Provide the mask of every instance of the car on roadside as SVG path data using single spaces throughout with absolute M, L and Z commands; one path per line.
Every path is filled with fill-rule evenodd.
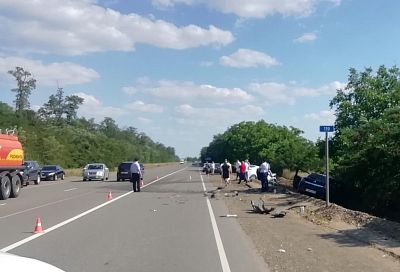
M 41 168 L 41 172 L 40 174 L 41 180 L 51 180 L 55 181 L 59 179 L 64 180 L 65 176 L 65 172 L 63 168 L 61 166 L 57 165 L 46 165 Z
M 130 180 L 132 175 L 131 170 L 131 165 L 135 162 L 131 161 L 126 161 L 128 162 L 123 162 L 118 165 L 117 172 L 117 181 L 121 181 Z M 140 165 L 141 170 L 142 174 L 142 178 L 144 175 L 144 171 L 145 169 L 143 164 L 141 162 Z
M 109 179 L 109 168 L 103 163 L 90 163 L 85 166 L 82 172 L 83 180 L 84 181 L 99 180 L 103 181 Z
M 320 198 L 325 199 L 326 197 L 326 175 L 321 174 L 317 173 L 310 173 L 310 174 L 302 178 L 301 179 L 298 185 L 298 191 L 301 193 L 311 195 Z M 334 180 L 330 179 L 330 184 L 329 188 L 333 190 Z
M 30 181 L 33 181 L 36 185 L 40 183 L 41 179 L 40 172 L 41 172 L 41 168 L 38 162 L 36 161 L 24 161 L 24 169 L 23 171 L 25 182 L 28 185 Z

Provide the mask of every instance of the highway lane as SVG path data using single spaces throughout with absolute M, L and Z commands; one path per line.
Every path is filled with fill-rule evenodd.
M 208 200 L 203 194 L 202 177 L 197 169 L 185 169 L 181 166 L 147 169 L 148 181 L 152 181 L 153 175 L 161 177 L 166 174 L 181 170 L 154 183 L 145 187 L 141 193 L 131 193 L 93 212 L 10 251 L 19 255 L 33 257 L 54 264 L 67 271 L 268 271 L 264 264 L 234 218 L 219 217 L 228 213 L 222 200 Z M 66 192 L 71 193 L 77 191 L 88 192 L 85 196 L 55 204 L 57 208 L 51 206 L 37 209 L 49 216 L 51 226 L 104 202 L 107 191 L 111 189 L 116 191 L 115 197 L 122 195 L 131 189 L 131 183 L 103 182 L 71 182 L 48 187 L 60 191 L 75 183 L 79 189 Z M 0 228 L 8 227 L 11 232 L 10 226 L 14 220 L 22 223 L 22 218 L 33 216 L 31 211 L 25 213 L 0 219 Z M 11 235 L 15 238 L 27 237 L 31 234 Z M 4 243 L 2 236 L 0 248 L 4 248 L 10 241 Z M 207 189 L 215 189 L 204 179 Z M 209 206 L 214 214 L 210 219 Z M 218 242 L 216 231 L 220 237 L 220 242 Z M 33 227 L 30 221 L 28 227 Z M 59 212 L 63 216 L 56 216 Z M 215 225 L 211 224 L 214 219 Z

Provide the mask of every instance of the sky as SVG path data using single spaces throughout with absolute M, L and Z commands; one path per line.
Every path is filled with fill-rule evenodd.
M 61 86 L 67 95 L 77 95 L 85 99 L 79 110 L 79 115 L 100 122 L 106 117 L 112 117 L 122 129 L 131 126 L 166 146 L 172 146 L 180 157 L 199 156 L 201 148 L 208 145 L 216 134 L 225 132 L 229 127 L 242 121 L 257 121 L 261 119 L 273 124 L 301 129 L 305 138 L 314 141 L 323 136 L 319 131 L 319 125 L 333 125 L 335 121 L 334 110 L 329 107 L 329 101 L 335 96 L 336 90 L 346 86 L 349 69 L 354 68 L 361 71 L 368 67 L 376 69 L 381 65 L 389 67 L 398 66 L 400 61 L 400 31 L 398 15 L 400 4 L 398 0 L 129 0 L 0 0 L 0 101 L 13 105 L 15 80 L 6 72 L 20 66 L 30 72 L 37 81 L 37 87 L 30 96 L 31 108 L 37 110 Z

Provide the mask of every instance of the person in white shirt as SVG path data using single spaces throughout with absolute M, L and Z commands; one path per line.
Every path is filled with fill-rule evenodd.
M 250 164 L 248 160 L 245 160 L 245 167 L 246 165 L 245 172 L 245 181 L 246 183 L 249 182 L 249 178 L 248 173 Z
M 240 169 L 241 163 L 238 159 L 235 164 L 236 170 L 236 180 L 240 179 Z
M 268 174 L 270 170 L 270 166 L 266 159 L 264 159 L 262 164 L 260 165 L 259 170 L 260 177 L 261 183 L 261 191 L 263 192 L 267 192 L 269 188 L 268 187 Z
M 211 166 L 211 174 L 214 175 L 215 171 L 215 165 L 214 161 L 212 161 Z
M 131 181 L 133 184 L 133 191 L 136 192 L 140 192 L 140 183 L 142 175 L 141 170 L 141 168 L 137 158 L 135 158 L 133 163 L 132 164 L 130 169 L 131 173 Z

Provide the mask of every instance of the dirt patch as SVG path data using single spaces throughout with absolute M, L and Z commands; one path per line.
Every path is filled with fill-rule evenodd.
M 398 223 L 387 221 L 367 214 L 349 210 L 333 204 L 327 208 L 324 201 L 295 193 L 282 186 L 274 188 L 268 193 L 260 193 L 258 182 L 252 182 L 250 187 L 234 182 L 223 189 L 220 177 L 216 175 L 209 178 L 215 187 L 220 187 L 221 189 L 208 192 L 211 199 L 225 201 L 230 213 L 237 215 L 237 219 L 245 232 L 251 239 L 259 252 L 272 271 L 399 271 L 400 265 L 399 260 L 384 252 L 376 249 L 369 243 L 364 241 L 365 232 L 360 233 L 358 231 L 368 229 L 385 235 L 382 240 L 386 243 L 388 239 L 399 239 L 400 232 Z M 251 201 L 260 201 L 264 202 L 266 206 L 273 207 L 277 210 L 284 210 L 288 212 L 283 218 L 276 218 L 269 214 L 258 214 L 253 212 Z M 393 243 L 393 248 L 397 247 Z

